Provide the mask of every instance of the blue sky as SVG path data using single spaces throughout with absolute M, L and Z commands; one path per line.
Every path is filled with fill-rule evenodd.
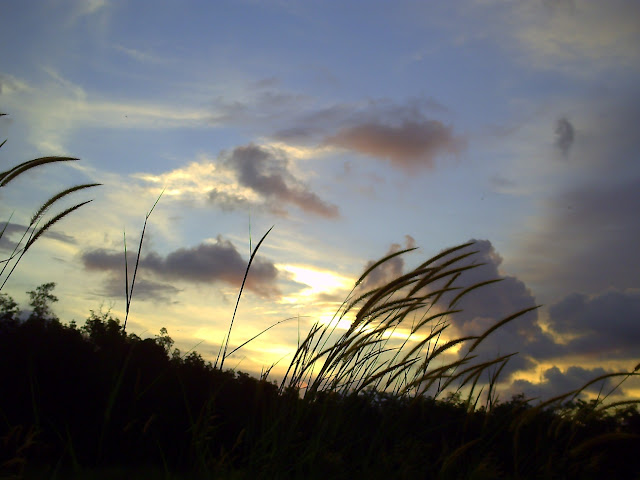
M 640 339 L 640 224 L 636 218 L 640 207 L 640 4 L 631 1 L 561 0 L 552 1 L 462 0 L 454 2 L 299 2 L 287 1 L 8 1 L 0 19 L 0 111 L 0 137 L 9 139 L 0 152 L 3 168 L 38 156 L 66 154 L 82 161 L 35 171 L 0 191 L 0 216 L 18 227 L 54 192 L 77 183 L 98 181 L 104 185 L 74 198 L 95 200 L 60 223 L 28 253 L 3 291 L 26 303 L 25 291 L 48 281 L 56 281 L 56 313 L 64 320 L 82 320 L 100 307 L 124 318 L 122 238 L 125 229 L 133 252 L 147 211 L 164 188 L 165 193 L 150 218 L 129 324 L 132 332 L 152 336 L 164 325 L 183 351 L 195 346 L 207 358 L 214 356 L 230 320 L 249 249 L 272 224 L 240 306 L 231 344 L 238 344 L 280 319 L 300 316 L 300 322 L 283 323 L 235 354 L 228 365 L 255 372 L 294 351 L 299 328 L 305 332 L 316 318 L 330 318 L 368 262 L 407 245 L 421 247 L 385 273 L 398 273 L 450 246 L 476 239 L 487 264 L 480 276 L 503 275 L 507 280 L 468 300 L 464 316 L 452 322 L 458 334 L 469 333 L 527 305 L 544 304 L 519 325 L 495 336 L 494 349 L 521 351 L 502 386 L 506 395 L 519 389 L 540 396 L 568 389 L 602 373 L 635 367 Z M 640 393 L 631 381 L 623 394 Z

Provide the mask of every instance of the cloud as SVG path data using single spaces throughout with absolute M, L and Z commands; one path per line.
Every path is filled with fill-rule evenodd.
M 266 90 L 244 100 L 217 100 L 214 104 L 211 122 L 217 125 L 233 123 L 252 128 L 259 128 L 267 138 L 292 146 L 311 145 L 319 155 L 329 148 L 343 148 L 376 158 L 390 160 L 392 165 L 409 170 L 424 166 L 432 167 L 437 156 L 448 154 L 458 155 L 466 146 L 464 138 L 454 133 L 453 128 L 436 119 L 428 118 L 432 114 L 442 115 L 448 113 L 447 108 L 431 98 L 413 97 L 401 103 L 386 99 L 369 99 L 356 102 L 343 102 L 320 107 L 313 98 L 303 95 L 273 90 Z M 272 126 L 271 131 L 264 131 L 264 124 Z
M 235 172 L 238 182 L 242 185 L 251 189 L 265 198 L 276 212 L 282 212 L 282 204 L 293 204 L 305 212 L 328 218 L 336 218 L 339 214 L 338 207 L 323 200 L 300 181 L 290 172 L 288 164 L 288 157 L 281 152 L 252 144 L 236 147 L 223 161 L 225 166 Z
M 224 211 L 230 212 L 247 207 L 252 204 L 247 198 L 241 195 L 220 190 L 217 188 L 212 188 L 207 194 L 209 202 Z
M 153 252 L 143 256 L 140 261 L 141 272 L 145 275 L 155 274 L 164 279 L 206 284 L 220 282 L 240 289 L 247 264 L 230 241 L 218 236 L 215 243 L 203 243 L 191 248 L 181 248 L 163 256 Z M 272 262 L 258 255 L 253 262 L 244 287 L 263 297 L 274 297 L 280 295 L 277 285 L 278 271 Z M 123 254 L 103 249 L 96 249 L 82 253 L 82 260 L 86 270 L 105 271 L 123 275 Z
M 212 103 L 212 114 L 209 121 L 215 125 L 241 124 L 247 126 L 258 126 L 263 123 L 270 124 L 279 124 L 284 119 L 291 118 L 295 113 L 313 100 L 306 95 L 280 91 L 271 89 L 265 90 L 258 86 L 258 92 L 248 98 L 238 99 L 227 99 L 221 96 L 216 98 Z M 267 81 L 263 86 L 269 86 Z
M 405 261 L 403 255 L 399 255 L 374 268 L 360 284 L 360 288 L 364 291 L 382 286 L 403 274 L 404 272 Z M 403 247 L 397 243 L 393 243 L 383 257 L 393 254 L 405 248 L 407 249 L 416 247 L 414 238 L 409 235 L 405 235 L 405 246 Z M 365 265 L 364 272 L 372 266 L 379 260 L 371 260 Z
M 418 167 L 433 167 L 436 157 L 442 154 L 459 154 L 464 147 L 464 142 L 453 134 L 452 128 L 436 120 L 424 120 L 417 122 L 406 121 L 399 125 L 391 125 L 379 123 L 366 123 L 347 127 L 326 138 L 325 142 L 329 145 L 336 146 L 352 150 L 362 154 L 390 160 L 393 165 L 408 170 L 414 170 Z
M 24 242 L 28 239 L 31 229 L 24 225 L 2 222 L 0 222 L 0 231 L 5 231 L 0 239 L 0 249 L 5 250 L 13 250 L 17 243 L 26 231 L 27 235 L 21 244 L 24 246 Z M 69 235 L 53 230 L 48 230 L 42 234 L 42 238 L 48 238 L 60 241 L 61 242 L 73 245 L 78 244 L 75 238 Z
M 28 91 L 31 89 L 27 84 L 12 76 L 7 74 L 0 74 L 0 94 L 5 95 L 10 95 L 19 92 L 24 91 Z M 8 112 L 2 111 L 1 113 L 6 113 Z
M 452 316 L 451 321 L 457 335 L 464 336 L 481 334 L 501 320 L 517 312 L 537 305 L 536 299 L 524 283 L 515 276 L 501 274 L 499 270 L 502 260 L 489 240 L 472 240 L 474 244 L 459 252 L 477 251 L 477 253 L 459 262 L 459 266 L 477 264 L 482 266 L 463 272 L 455 285 L 465 288 L 484 281 L 501 278 L 501 281 L 475 290 L 464 296 L 455 308 L 464 310 Z M 530 369 L 540 360 L 560 354 L 560 349 L 551 336 L 544 332 L 539 323 L 537 310 L 533 310 L 502 326 L 488 336 L 473 353 L 481 355 L 480 360 L 491 360 L 502 355 L 518 352 L 516 356 L 512 357 L 503 371 L 505 377 L 516 371 Z
M 249 144 L 237 147 L 229 152 L 222 152 L 217 159 L 201 155 L 198 160 L 190 163 L 184 167 L 156 175 L 144 173 L 138 173 L 133 176 L 165 189 L 166 195 L 191 201 L 205 201 L 224 211 L 245 210 L 249 206 L 253 209 L 265 209 L 275 214 L 284 216 L 288 215 L 287 207 L 293 205 L 305 212 L 327 218 L 335 218 L 339 216 L 338 207 L 325 201 L 308 186 L 291 172 L 290 159 L 305 154 L 294 149 L 286 150 L 273 146 Z
M 154 281 L 138 276 L 134 287 L 133 295 L 136 300 L 160 302 L 166 304 L 178 303 L 176 300 L 177 296 L 182 290 L 177 288 L 170 284 Z M 104 283 L 102 291 L 98 292 L 98 295 L 109 297 L 124 297 L 124 276 L 110 275 Z
M 555 141 L 555 145 L 561 152 L 564 157 L 567 158 L 574 141 L 575 130 L 571 122 L 567 118 L 563 117 L 556 122 L 556 126 L 554 131 L 556 139 Z
M 94 94 L 61 75 L 54 69 L 45 66 L 44 71 L 47 75 L 47 81 L 40 85 L 30 85 L 14 77 L 3 75 L 0 80 L 3 95 L 7 92 L 7 111 L 20 111 L 27 121 L 29 128 L 29 141 L 45 154 L 67 154 L 65 145 L 73 132 L 83 128 L 93 127 L 119 129 L 130 128 L 157 129 L 204 126 L 209 115 L 206 110 L 201 110 L 167 102 L 159 104 L 135 100 L 126 100 L 98 99 Z
M 640 343 L 640 326 L 637 321 L 640 317 L 640 290 L 609 290 L 598 295 L 589 296 L 581 293 L 571 294 L 549 307 L 549 324 L 554 331 L 569 338 L 566 347 L 567 351 L 578 354 L 587 355 L 593 358 L 624 358 L 632 360 L 637 359 L 638 347 Z
M 575 390 L 582 387 L 587 383 L 595 378 L 612 372 L 599 367 L 592 369 L 587 369 L 577 366 L 571 366 L 563 372 L 556 365 L 547 369 L 543 372 L 541 381 L 537 383 L 522 379 L 515 380 L 505 391 L 501 392 L 501 396 L 506 397 L 522 393 L 528 398 L 537 398 L 543 400 Z M 607 394 L 615 385 L 613 379 L 609 378 L 593 384 L 586 388 L 584 392 L 578 397 L 585 397 L 586 392 L 594 394 L 598 394 L 602 392 L 602 396 Z M 623 395 L 625 391 L 619 387 L 615 393 Z
M 605 2 L 597 0 L 546 0 L 542 2 L 497 2 L 497 8 L 482 6 L 486 15 L 492 15 L 493 34 L 503 45 L 505 32 L 496 26 L 496 19 L 502 19 L 508 32 L 525 51 L 528 64 L 539 67 L 559 69 L 581 75 L 585 73 L 584 65 L 588 63 L 589 71 L 609 69 L 622 66 L 637 69 L 640 53 L 636 45 L 640 42 L 640 4 L 623 0 L 612 0 Z
M 539 229 L 522 242 L 521 248 L 523 252 L 518 260 L 524 274 L 541 289 L 561 295 L 576 291 L 595 293 L 614 287 L 620 289 L 639 287 L 638 266 L 640 262 L 640 252 L 637 247 L 637 240 L 640 236 L 640 223 L 637 219 L 640 208 L 640 177 L 629 179 L 619 184 L 610 181 L 584 186 L 562 194 L 549 201 L 549 215 Z
M 574 291 L 595 294 L 612 287 L 623 290 L 630 287 L 640 287 L 640 278 L 637 273 L 640 262 L 640 251 L 636 246 L 640 233 L 640 222 L 636 221 L 640 208 L 640 164 L 637 160 L 640 144 L 636 126 L 640 123 L 640 97 L 637 90 L 624 89 L 614 94 L 604 95 L 591 101 L 580 113 L 580 130 L 570 147 L 570 155 L 579 161 L 564 164 L 550 163 L 546 178 L 539 178 L 553 184 L 552 194 L 542 200 L 538 216 L 527 219 L 528 233 L 520 238 L 513 260 L 520 274 L 546 302 L 554 301 Z

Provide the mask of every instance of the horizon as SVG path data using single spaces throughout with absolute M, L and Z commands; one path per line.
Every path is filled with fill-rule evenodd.
M 84 322 L 91 310 L 108 310 L 125 320 L 123 236 L 126 232 L 129 265 L 134 260 L 145 216 L 164 191 L 149 220 L 126 330 L 151 337 L 164 326 L 183 352 L 193 348 L 213 362 L 227 331 L 251 249 L 272 225 L 249 273 L 229 343 L 232 349 L 271 325 L 290 317 L 226 360 L 225 366 L 256 374 L 278 360 L 273 376 L 279 375 L 314 320 L 329 321 L 366 267 L 389 252 L 418 247 L 375 272 L 379 283 L 405 272 L 446 248 L 474 240 L 484 265 L 470 279 L 506 278 L 466 299 L 464 313 L 452 319 L 452 334 L 471 335 L 530 305 L 544 306 L 492 335 L 489 345 L 497 353 L 520 352 L 503 377 L 500 392 L 548 397 L 568 391 L 603 373 L 634 369 L 640 341 L 640 221 L 640 139 L 636 133 L 640 112 L 640 6 L 627 1 L 563 0 L 514 4 L 505 1 L 465 0 L 446 5 L 428 2 L 318 4 L 280 1 L 163 4 L 106 0 L 8 3 L 0 20 L 0 118 L 0 170 L 46 155 L 69 155 L 81 161 L 42 167 L 27 173 L 0 190 L 0 224 L 11 223 L 0 243 L 0 258 L 4 258 L 37 208 L 52 194 L 79 183 L 98 182 L 104 185 L 73 196 L 68 201 L 94 200 L 58 223 L 30 249 L 2 291 L 26 307 L 26 292 L 46 282 L 56 282 L 54 311 L 64 321 Z M 640 380 L 630 378 L 619 393 L 624 397 L 640 397 Z

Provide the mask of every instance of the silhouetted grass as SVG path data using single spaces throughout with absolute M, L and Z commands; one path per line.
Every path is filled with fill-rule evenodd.
M 167 348 L 171 343 L 166 331 L 152 340 L 124 334 L 121 323 L 107 314 L 92 313 L 83 327 L 67 326 L 55 320 L 3 318 L 0 327 L 0 384 L 7 387 L 0 399 L 2 435 L 0 463 L 5 471 L 32 478 L 58 473 L 56 479 L 114 468 L 131 472 L 147 469 L 168 478 L 255 478 L 260 475 L 264 478 L 467 478 L 485 472 L 491 478 L 594 478 L 603 474 L 623 476 L 640 468 L 636 453 L 640 436 L 640 415 L 632 402 L 605 409 L 598 402 L 578 400 L 535 407 L 522 397 L 473 409 L 464 396 L 454 394 L 437 399 L 427 395 L 407 396 L 368 388 L 355 392 L 318 389 L 305 397 L 293 385 L 283 388 L 240 372 L 218 370 L 193 351 L 184 358 Z
M 578 396 L 591 382 L 638 375 L 640 368 L 598 377 L 583 387 L 534 406 L 521 395 L 500 403 L 494 391 L 501 371 L 513 354 L 479 361 L 475 350 L 492 333 L 535 307 L 507 316 L 479 335 L 456 338 L 444 337 L 463 297 L 498 280 L 489 280 L 468 286 L 462 282 L 465 272 L 475 268 L 471 243 L 447 249 L 409 272 L 364 292 L 362 286 L 373 270 L 406 250 L 387 256 L 365 271 L 330 323 L 314 323 L 298 347 L 280 385 L 224 368 L 234 316 L 214 366 L 194 351 L 184 355 L 172 348 L 173 342 L 164 328 L 154 339 L 127 334 L 121 322 L 107 313 L 92 312 L 82 327 L 34 315 L 20 321 L 13 301 L 5 297 L 0 319 L 0 467 L 5 478 L 262 478 L 533 478 L 639 478 L 640 417 L 635 400 L 604 405 L 605 398 L 585 402 Z M 19 258 L 40 234 L 72 210 L 66 210 L 38 229 L 37 223 L 49 206 L 75 189 L 68 189 L 52 199 L 34 216 L 27 245 L 7 259 Z M 37 164 L 28 162 L 2 174 L 3 184 Z M 134 277 L 126 286 L 127 317 L 133 294 Z M 445 355 L 460 346 L 465 354 L 451 361 Z M 152 208 L 146 217 L 136 259 L 139 265 L 144 233 Z M 490 378 L 484 398 L 480 382 L 483 377 Z M 265 235 L 250 255 L 253 260 Z M 339 321 L 347 321 L 349 326 L 341 331 Z M 413 337 L 394 338 L 401 331 Z M 251 259 L 243 277 L 250 275 Z

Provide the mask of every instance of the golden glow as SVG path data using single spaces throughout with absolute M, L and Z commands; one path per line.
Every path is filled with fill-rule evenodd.
M 295 265 L 277 265 L 277 268 L 284 270 L 292 274 L 294 281 L 307 285 L 309 287 L 296 294 L 299 296 L 307 297 L 323 293 L 330 293 L 339 290 L 348 289 L 353 286 L 354 280 L 340 275 L 330 271 L 317 269 L 309 266 Z
M 160 175 L 144 174 L 135 174 L 134 177 L 164 188 L 164 194 L 170 196 L 178 196 L 191 195 L 204 197 L 215 189 L 218 193 L 236 199 L 241 199 L 251 202 L 256 202 L 259 197 L 257 193 L 251 189 L 239 185 L 231 172 L 216 166 L 215 161 L 201 154 L 196 161 L 189 163 L 186 167 L 176 169 Z

